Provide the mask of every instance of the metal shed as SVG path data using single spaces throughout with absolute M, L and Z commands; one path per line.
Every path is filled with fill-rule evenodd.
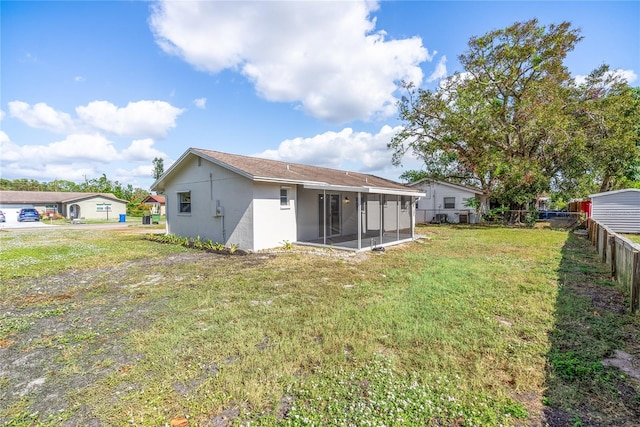
M 589 196 L 592 202 L 592 209 L 591 218 L 608 227 L 614 232 L 631 233 L 640 233 L 640 189 L 624 189 L 615 191 L 594 194 Z

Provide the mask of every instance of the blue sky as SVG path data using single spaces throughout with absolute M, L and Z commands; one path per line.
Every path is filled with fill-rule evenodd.
M 0 1 L 0 176 L 7 179 L 26 178 L 42 181 L 61 179 L 79 182 L 106 174 L 109 179 L 143 188 L 150 187 L 153 157 L 163 157 L 166 168 L 190 147 L 194 147 L 371 173 L 396 180 L 405 169 L 420 169 L 418 161 L 407 157 L 402 168 L 392 166 L 387 144 L 400 125 L 394 103 L 402 94 L 397 82 L 410 79 L 422 87 L 435 88 L 441 79 L 461 69 L 456 58 L 466 50 L 469 38 L 536 17 L 543 26 L 568 20 L 584 37 L 565 62 L 574 77 L 584 76 L 603 63 L 625 75 L 632 86 L 640 86 L 640 1 L 489 2 L 481 1 L 254 1 Z

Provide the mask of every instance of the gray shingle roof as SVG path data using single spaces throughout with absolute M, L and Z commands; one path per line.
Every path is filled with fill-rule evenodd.
M 125 202 L 127 201 L 119 199 L 110 193 L 95 193 L 73 192 L 30 191 L 12 191 L 4 190 L 0 192 L 0 204 L 32 204 L 55 203 L 69 203 L 75 201 L 82 200 L 94 197 L 102 197 L 113 200 Z
M 266 159 L 232 154 L 209 150 L 192 148 L 191 152 L 235 171 L 253 180 L 262 181 L 279 181 L 295 183 L 299 183 L 349 187 L 375 188 L 407 192 L 420 192 L 415 189 L 396 182 L 369 174 L 334 169 Z

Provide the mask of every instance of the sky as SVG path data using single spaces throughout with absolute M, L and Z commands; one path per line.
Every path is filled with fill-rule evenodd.
M 404 94 L 400 81 L 411 81 L 418 87 L 435 90 L 442 79 L 462 70 L 457 58 L 467 50 L 469 38 L 535 18 L 544 26 L 569 21 L 584 37 L 564 62 L 577 80 L 604 63 L 625 76 L 632 86 L 640 86 L 640 1 L 319 1 L 180 1 L 12 1 L 0 0 L 0 177 L 9 180 L 24 178 L 47 182 L 57 179 L 79 182 L 106 175 L 108 179 L 147 190 L 153 182 L 153 158 L 163 158 L 165 170 L 191 147 L 368 173 L 395 180 L 407 169 L 420 170 L 421 163 L 406 155 L 401 167 L 393 166 L 387 145 L 401 127 L 395 102 Z

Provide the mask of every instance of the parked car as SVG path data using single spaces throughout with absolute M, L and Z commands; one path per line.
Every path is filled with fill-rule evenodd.
M 5 222 L 6 220 L 4 213 L 1 210 L 0 212 L 0 222 Z
M 38 221 L 40 220 L 40 216 L 37 210 L 32 208 L 24 208 L 20 210 L 20 211 L 17 218 L 18 222 L 27 221 Z

